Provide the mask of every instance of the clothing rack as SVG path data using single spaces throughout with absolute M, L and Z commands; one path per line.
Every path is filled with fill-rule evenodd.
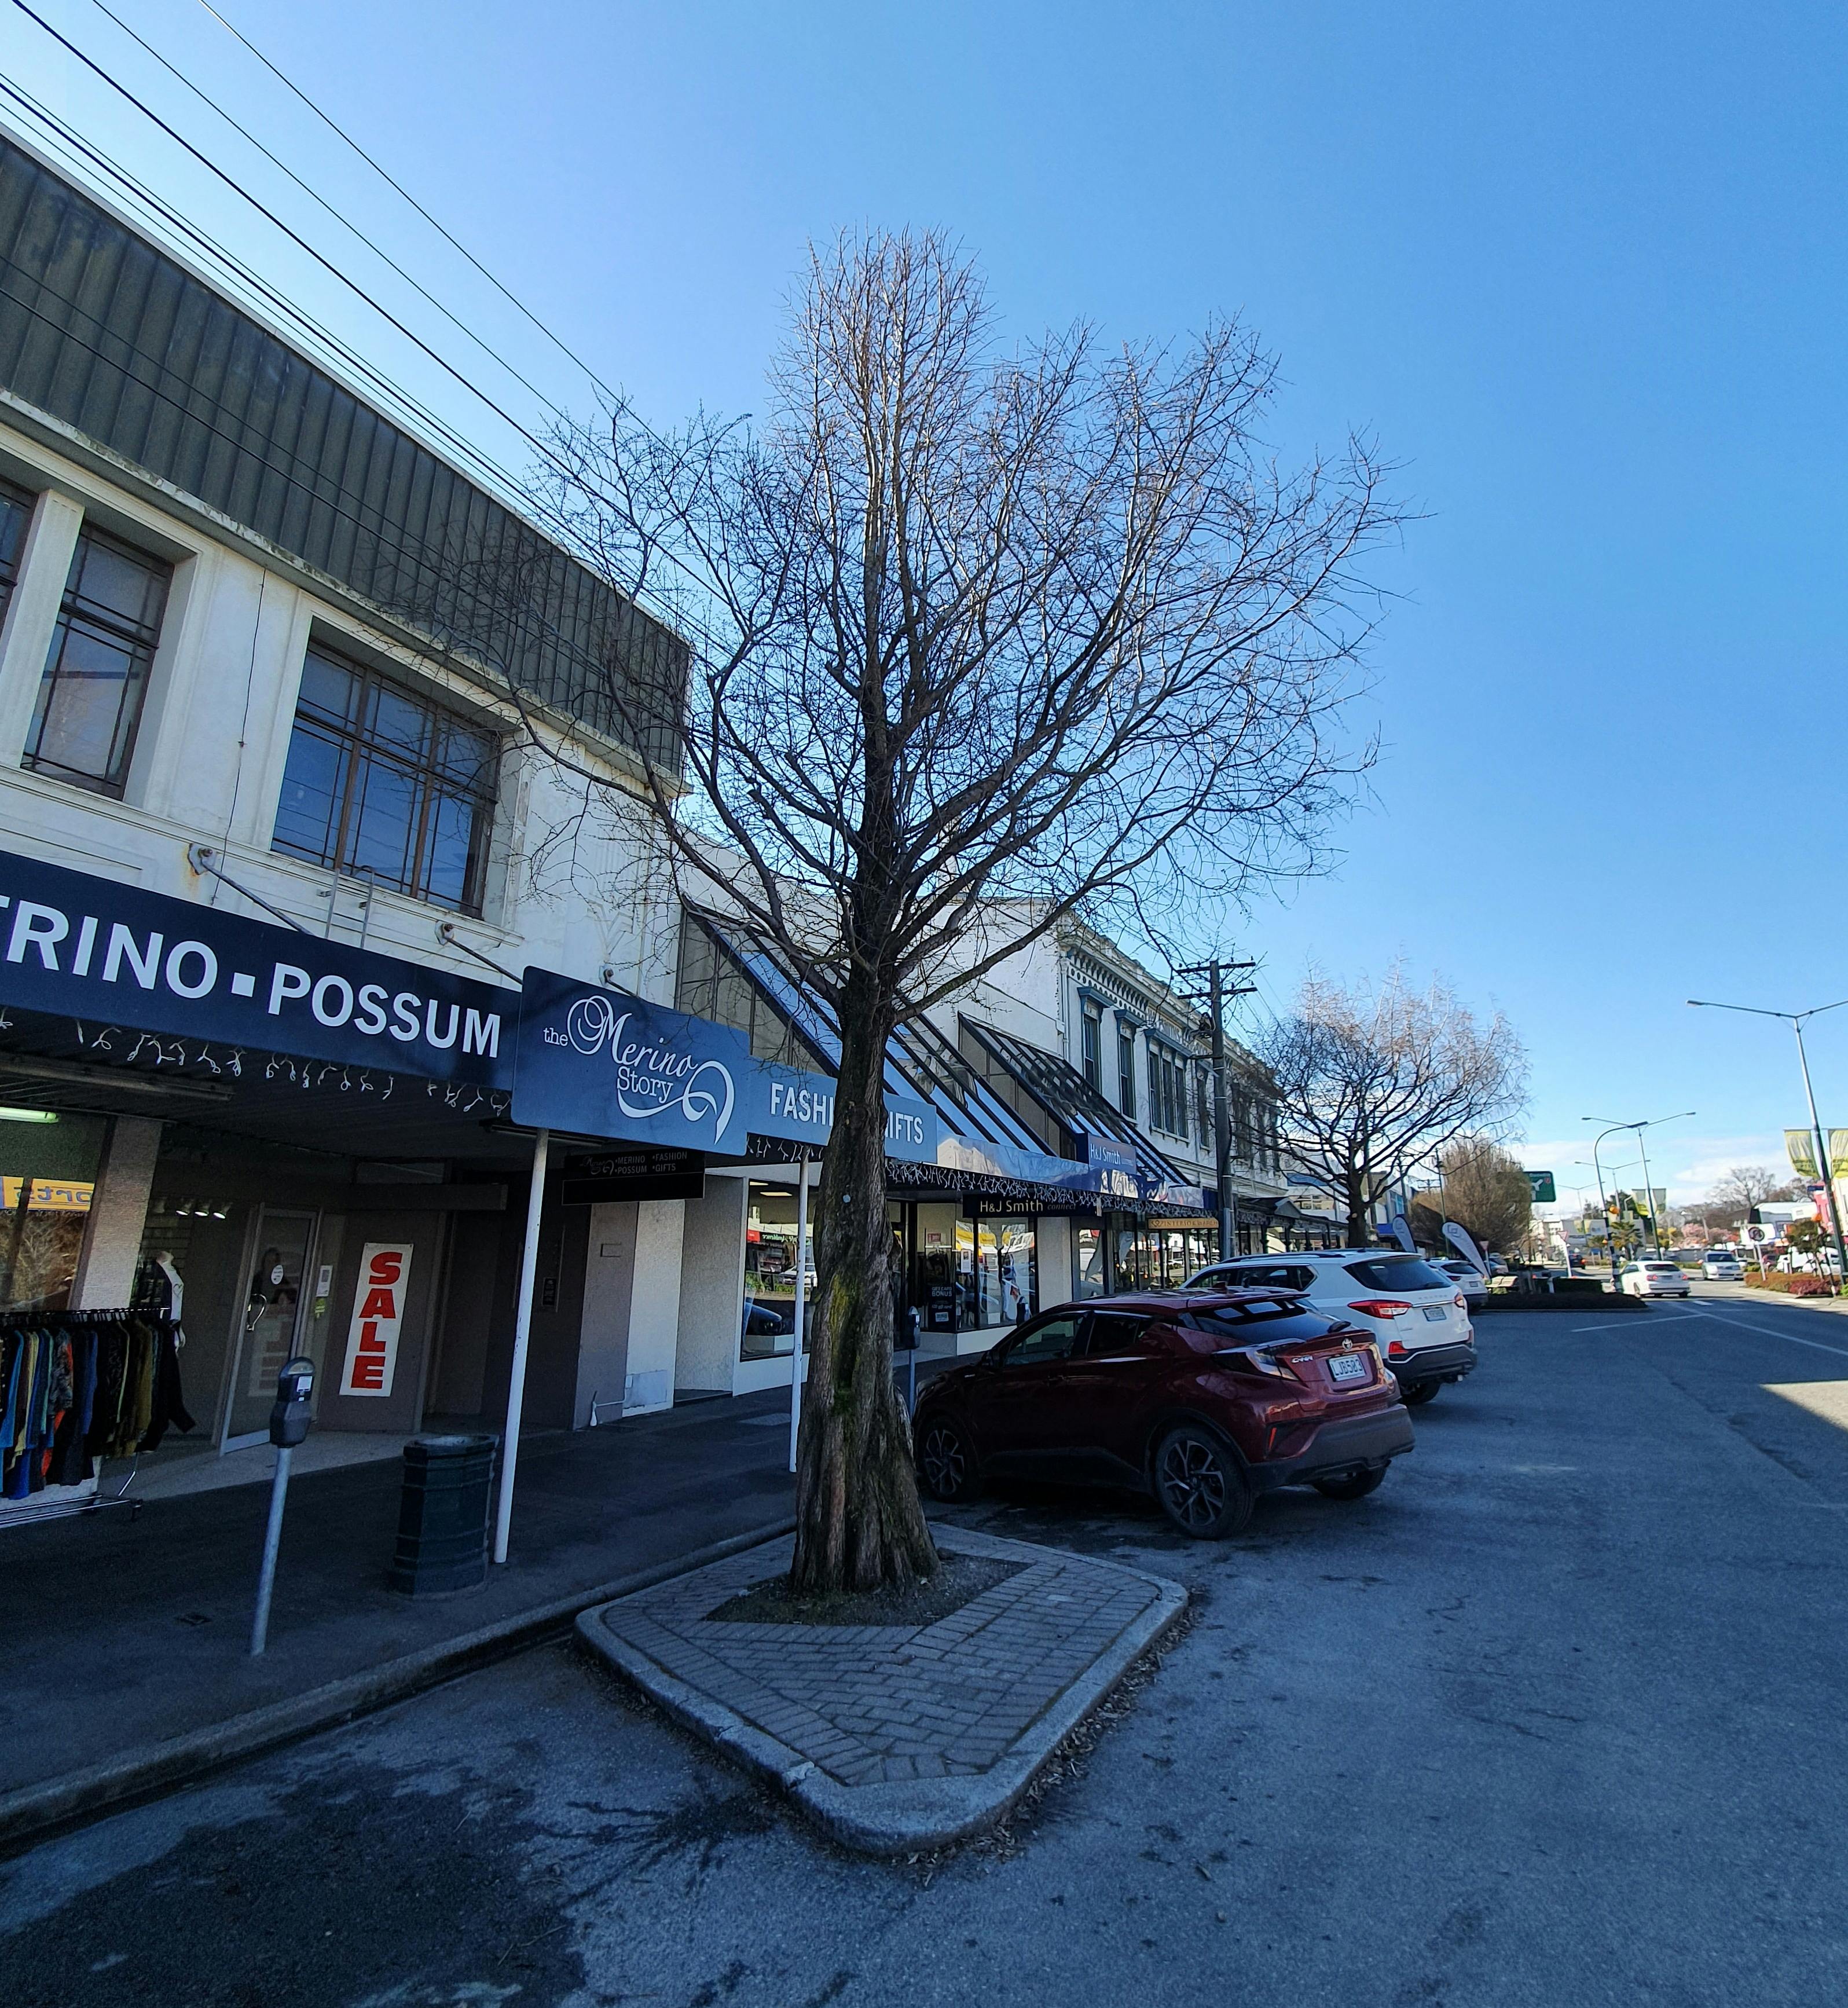
M 6 1421 L 0 1444 L 14 1483 L 20 1462 L 44 1457 L 34 1486 L 21 1494 L 0 1491 L 0 1528 L 33 1524 L 123 1505 L 136 1518 L 142 1501 L 132 1492 L 142 1448 L 154 1447 L 171 1426 L 188 1433 L 195 1425 L 180 1393 L 178 1360 L 186 1336 L 177 1320 L 161 1310 L 133 1306 L 83 1310 L 28 1310 L 0 1316 L 0 1401 Z M 147 1421 L 127 1451 L 112 1447 L 120 1443 L 130 1373 L 136 1377 L 135 1397 L 147 1405 Z M 105 1491 L 101 1467 L 126 1455 L 126 1474 Z M 125 1333 L 118 1351 L 104 1341 L 118 1331 Z M 68 1405 L 53 1411 L 49 1403 L 62 1391 Z M 80 1478 L 68 1475 L 77 1463 L 90 1466 Z M 141 1416 L 139 1407 L 126 1418 L 131 1429 Z M 60 1356 L 58 1345 L 68 1340 L 70 1349 Z M 30 1376 L 30 1386 L 22 1388 L 21 1373 Z

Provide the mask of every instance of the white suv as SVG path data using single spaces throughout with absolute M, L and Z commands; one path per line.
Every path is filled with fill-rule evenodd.
M 1410 1406 L 1433 1400 L 1443 1383 L 1460 1380 L 1477 1364 L 1474 1336 L 1465 1300 L 1455 1281 L 1421 1258 L 1394 1250 L 1349 1249 L 1242 1257 L 1204 1267 L 1187 1280 L 1186 1288 L 1252 1287 L 1286 1290 L 1304 1296 L 1325 1313 L 1344 1317 L 1374 1339 L 1397 1380 L 1402 1398 Z

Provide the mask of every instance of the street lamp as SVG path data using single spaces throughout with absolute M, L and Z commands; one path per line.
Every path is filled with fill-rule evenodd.
M 1603 1132 L 1594 1141 L 1594 1159 L 1591 1161 L 1573 1161 L 1578 1165 L 1594 1169 L 1597 1177 L 1600 1215 L 1604 1219 L 1606 1244 L 1613 1290 L 1616 1287 L 1617 1266 L 1615 1238 L 1610 1225 L 1602 1167 L 1597 1147 L 1607 1132 Z M 1626 1165 L 1613 1168 L 1617 1170 L 1632 1168 Z
M 1845 1246 L 1832 1171 L 1815 1104 L 1804 1042 L 1803 1026 L 1806 1020 L 1848 1004 L 1848 999 L 1796 1013 L 1690 999 L 1687 1002 L 1694 1008 L 1713 1008 L 1779 1018 L 1793 1024 L 1809 1112 L 1818 1171 L 1828 1197 L 1828 1214 L 1839 1268 L 1840 1288 L 1848 1290 L 1848 1246 Z
M 1631 1122 L 1610 1122 L 1594 1143 L 1594 1156 L 1597 1156 L 1597 1145 L 1604 1136 L 1624 1129 L 1636 1133 L 1645 1176 L 1645 1192 L 1648 1203 L 1654 1251 L 1659 1257 L 1662 1253 L 1659 1214 L 1648 1165 L 1645 1142 L 1642 1133 L 1648 1127 L 1694 1115 L 1698 1112 L 1687 1111 L 1663 1117 Z M 1585 1116 L 1581 1120 L 1607 1122 L 1607 1119 Z

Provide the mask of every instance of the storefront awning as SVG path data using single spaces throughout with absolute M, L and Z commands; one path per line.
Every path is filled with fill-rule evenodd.
M 889 1151 L 894 1175 L 941 1186 L 965 1180 L 972 1190 L 1009 1189 L 1026 1204 L 1078 1201 L 1140 1210 L 1151 1197 L 1151 1182 L 1141 1176 L 1141 1159 L 1124 1147 L 1069 1157 L 1048 1151 L 1041 1137 L 928 1021 L 913 1019 L 894 1034 L 888 1043 L 885 1073 L 889 1101 L 920 1103 L 931 1112 L 938 1128 L 933 1152 Z M 829 1007 L 808 992 L 779 949 L 757 931 L 729 918 L 698 914 L 691 917 L 829 1076 L 838 1068 L 842 1043 Z M 1175 1180 L 1173 1169 L 1157 1158 L 1160 1183 Z
M 1132 1174 L 1143 1197 L 1168 1211 L 1210 1211 L 1212 1196 L 1205 1189 L 1185 1182 L 1178 1172 L 1131 1121 L 1097 1091 L 1069 1062 L 992 1027 L 963 1017 L 960 1027 L 984 1054 L 1012 1080 L 1090 1162 L 1117 1164 Z

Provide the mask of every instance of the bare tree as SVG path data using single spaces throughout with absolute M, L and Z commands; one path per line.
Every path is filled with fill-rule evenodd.
M 757 428 L 702 419 L 663 438 L 620 409 L 555 440 L 555 462 L 570 468 L 552 498 L 592 562 L 627 592 L 651 594 L 690 640 L 689 704 L 663 751 L 658 716 L 633 721 L 639 791 L 654 838 L 694 888 L 723 878 L 724 900 L 792 963 L 839 1027 L 836 1118 L 821 1176 L 811 1364 L 800 1446 L 793 1585 L 821 1590 L 907 1580 L 935 1569 L 891 1373 L 892 1252 L 884 1199 L 885 1057 L 892 1031 L 1072 914 L 1182 926 L 1189 911 L 1315 861 L 1321 829 L 1371 750 L 1335 726 L 1369 622 L 1356 559 L 1394 523 L 1376 459 L 1359 443 L 1290 474 L 1277 468 L 1258 432 L 1273 395 L 1274 365 L 1236 324 L 1217 324 L 1185 350 L 1105 352 L 1086 328 L 1004 352 L 973 267 L 941 237 L 869 235 L 812 256 Z
M 1707 1207 L 1722 1215 L 1718 1224 L 1730 1226 L 1743 1224 L 1761 1203 L 1789 1197 L 1789 1181 L 1770 1168 L 1758 1165 L 1730 1167 L 1715 1183 L 1708 1199 Z
M 1527 1234 L 1532 1218 L 1532 1187 L 1525 1170 L 1512 1154 L 1489 1137 L 1469 1136 L 1453 1143 L 1439 1158 L 1441 1184 L 1437 1193 L 1421 1194 L 1412 1203 L 1410 1217 L 1414 1235 L 1433 1246 L 1442 1246 L 1442 1223 L 1447 1219 L 1464 1227 L 1483 1250 L 1505 1253 L 1518 1249 Z
M 1366 1245 L 1369 1205 L 1390 1176 L 1433 1158 L 1455 1138 L 1510 1119 L 1523 1105 L 1527 1063 L 1518 1040 L 1500 1011 L 1482 1023 L 1439 981 L 1422 992 L 1409 988 L 1396 967 L 1376 990 L 1345 989 L 1316 975 L 1304 981 L 1294 1014 L 1278 1020 L 1259 1044 L 1260 1054 L 1276 1081 L 1285 1149 L 1343 1201 L 1348 1245 Z

